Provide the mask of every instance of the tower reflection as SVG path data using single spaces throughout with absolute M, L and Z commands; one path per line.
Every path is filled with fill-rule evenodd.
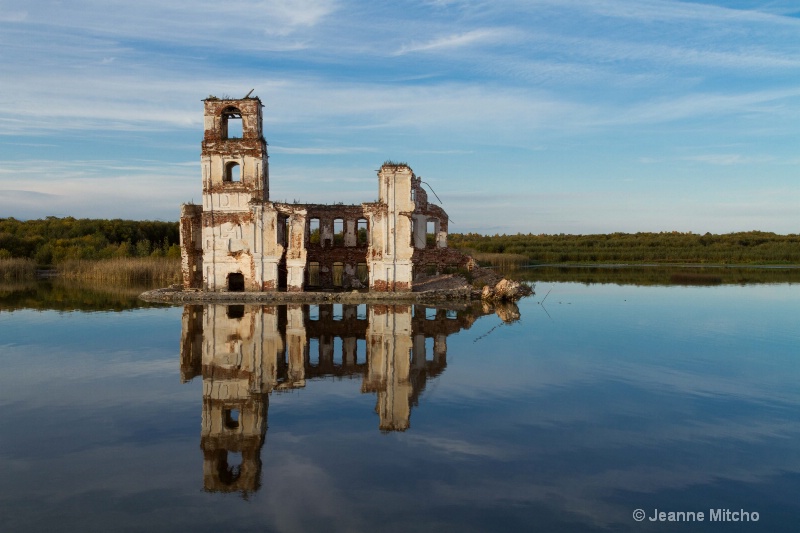
M 515 308 L 496 309 L 479 305 L 452 309 L 439 309 L 416 305 L 368 305 L 325 304 L 321 305 L 222 305 L 186 306 L 183 313 L 180 359 L 181 380 L 185 382 L 202 375 L 203 385 L 201 440 L 205 491 L 240 492 L 244 497 L 260 488 L 261 452 L 266 437 L 269 394 L 309 386 L 314 380 L 334 376 L 362 376 L 362 392 L 377 394 L 376 411 L 379 417 L 378 426 L 381 432 L 404 431 L 410 427 L 410 415 L 428 381 L 440 375 L 447 366 L 447 337 L 461 330 L 470 328 L 479 317 L 494 311 L 506 321 L 520 316 Z

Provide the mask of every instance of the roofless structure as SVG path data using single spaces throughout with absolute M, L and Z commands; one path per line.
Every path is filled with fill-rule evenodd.
M 447 247 L 448 217 L 442 208 L 429 202 L 420 180 L 406 164 L 384 163 L 378 172 L 378 202 L 354 205 L 304 204 L 272 202 L 269 196 L 269 166 L 267 146 L 262 127 L 262 101 L 257 97 L 227 100 L 209 96 L 204 102 L 204 135 L 201 154 L 202 182 L 202 205 L 184 204 L 181 209 L 180 225 L 183 284 L 185 289 L 256 292 L 282 290 L 293 292 L 308 290 L 365 290 L 387 292 L 411 291 L 414 275 L 440 272 L 467 265 L 469 257 Z

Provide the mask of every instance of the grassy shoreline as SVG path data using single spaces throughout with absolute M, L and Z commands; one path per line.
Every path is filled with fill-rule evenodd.
M 710 264 L 787 265 L 800 264 L 800 235 L 780 235 L 766 232 L 753 231 L 720 235 L 671 232 L 667 233 L 656 233 L 577 235 L 506 235 L 452 234 L 447 237 L 450 246 L 461 249 L 480 261 L 482 255 L 488 257 L 499 254 L 510 254 L 531 264 Z
M 181 282 L 180 261 L 172 258 L 154 257 L 143 257 L 141 258 L 119 258 L 99 260 L 72 260 L 61 263 L 56 268 L 61 278 L 67 280 L 93 281 L 103 283 L 126 284 L 149 284 L 168 285 Z
M 0 258 L 0 280 L 5 282 L 31 280 L 36 279 L 37 268 L 35 261 L 30 259 L 18 258 Z
M 4 261 L 0 261 L 0 310 L 24 307 L 68 310 L 127 309 L 144 305 L 136 299 L 142 292 L 171 285 L 179 271 L 179 261 L 167 261 L 166 275 L 155 273 L 142 274 L 142 269 L 121 268 L 117 265 L 85 265 L 66 272 L 67 265 L 45 277 L 37 277 L 35 265 L 26 263 L 23 278 L 2 277 Z M 589 264 L 574 264 L 528 265 L 520 267 L 497 267 L 499 273 L 510 279 L 538 284 L 557 283 L 603 284 L 653 286 L 679 286 L 702 285 L 706 286 L 768 284 L 800 284 L 800 265 L 746 265 L 740 266 L 683 264 L 679 265 Z M 103 270 L 113 267 L 113 276 Z M 161 273 L 163 265 L 155 265 Z
M 94 260 L 72 260 L 61 263 L 47 270 L 48 276 L 41 276 L 42 271 L 32 259 L 0 259 L 0 282 L 34 281 L 43 277 L 54 277 L 63 281 L 85 282 L 124 286 L 135 285 L 154 287 L 164 287 L 181 282 L 180 261 L 174 258 L 154 257 L 121 258 Z M 559 278 L 585 278 L 583 274 L 573 274 L 579 271 L 591 272 L 587 279 L 597 277 L 596 273 L 604 271 L 621 270 L 671 269 L 692 270 L 696 272 L 707 271 L 699 277 L 709 276 L 708 271 L 732 271 L 744 269 L 757 270 L 800 270 L 800 263 L 773 264 L 763 263 L 743 263 L 739 264 L 691 262 L 687 263 L 621 262 L 584 262 L 532 263 L 522 254 L 478 253 L 473 256 L 480 264 L 493 267 L 505 273 L 521 272 L 524 278 L 537 277 L 533 272 L 560 272 Z M 677 276 L 676 279 L 690 279 L 686 277 Z M 722 275 L 726 279 L 732 276 Z
M 39 268 L 33 260 L 20 258 L 0 259 L 0 280 L 5 282 L 30 281 L 46 277 L 54 277 L 71 281 L 84 281 L 125 285 L 137 284 L 150 285 L 168 285 L 181 282 L 180 261 L 172 258 L 156 257 L 144 257 L 140 258 L 120 258 L 93 260 L 69 260 L 46 269 Z M 43 270 L 47 272 L 47 276 L 41 276 Z

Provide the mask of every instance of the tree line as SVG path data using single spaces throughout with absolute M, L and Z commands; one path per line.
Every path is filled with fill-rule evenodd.
M 480 253 L 518 254 L 527 258 L 530 263 L 644 263 L 795 264 L 800 264 L 800 235 L 795 234 L 783 235 L 758 231 L 751 231 L 716 235 L 675 232 L 647 233 L 621 233 L 586 235 L 548 235 L 520 234 L 512 235 L 450 234 L 447 239 L 450 246 Z
M 90 260 L 138 257 L 163 257 L 180 258 L 179 227 L 177 222 L 89 219 L 47 217 L 43 219 L 22 221 L 12 218 L 0 218 L 0 259 L 21 258 L 34 260 L 39 266 L 56 265 L 71 260 Z
M 450 246 L 481 254 L 515 254 L 525 257 L 531 263 L 719 263 L 800 264 L 800 234 L 781 235 L 769 232 L 751 231 L 716 235 L 675 232 L 647 233 L 621 233 L 586 235 L 572 235 L 518 234 L 514 235 L 450 234 L 447 239 Z M 65 261 L 139 257 L 180 258 L 178 222 L 62 218 L 47 217 L 43 219 L 23 221 L 12 218 L 0 218 L 0 259 L 20 258 L 31 259 L 41 266 L 61 264 Z

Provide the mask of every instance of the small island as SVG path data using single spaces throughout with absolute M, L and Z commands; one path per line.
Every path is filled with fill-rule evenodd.
M 141 297 L 151 301 L 193 302 L 402 301 L 435 301 L 459 299 L 482 299 L 490 301 L 512 301 L 533 292 L 528 285 L 502 279 L 490 270 L 480 268 L 470 256 L 447 246 L 448 216 L 441 207 L 430 202 L 422 181 L 406 163 L 386 161 L 378 171 L 378 201 L 355 205 L 286 203 L 270 201 L 267 144 L 262 132 L 262 101 L 257 97 L 223 100 L 212 96 L 204 100 L 204 137 L 201 150 L 202 204 L 185 204 L 181 206 L 180 233 L 182 284 L 146 292 Z

